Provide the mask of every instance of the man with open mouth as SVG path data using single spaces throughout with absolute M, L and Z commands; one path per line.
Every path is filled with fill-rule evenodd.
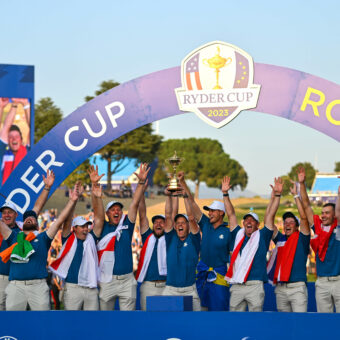
M 164 290 L 167 272 L 166 257 L 166 243 L 164 233 L 165 219 L 165 215 L 156 215 L 152 217 L 153 228 L 150 229 L 146 213 L 145 195 L 143 195 L 139 205 L 140 230 L 143 244 L 136 274 L 136 278 L 137 282 L 142 283 L 140 287 L 140 300 L 141 310 L 146 310 L 147 303 L 146 302 L 148 296 L 153 296 L 162 295 Z M 164 194 L 171 195 L 167 190 Z M 147 182 L 144 186 L 144 191 L 146 190 Z
M 136 290 L 137 284 L 133 274 L 133 265 L 131 244 L 139 202 L 143 194 L 143 187 L 146 182 L 147 176 L 150 169 L 146 163 L 142 163 L 139 168 L 139 172 L 135 174 L 139 180 L 134 196 L 126 216 L 123 212 L 123 203 L 116 201 L 112 201 L 107 204 L 105 211 L 101 195 L 94 194 L 99 191 L 94 189 L 100 185 L 99 181 L 102 176 L 98 174 L 98 167 L 91 166 L 89 173 L 93 188 L 92 193 L 92 201 L 94 213 L 94 226 L 91 232 L 97 243 L 99 266 L 99 288 L 100 310 L 113 310 L 117 297 L 119 301 L 120 310 L 135 310 L 136 302 Z M 105 212 L 108 220 L 109 221 L 105 221 Z
M 273 240 L 276 245 L 267 266 L 267 271 L 270 279 L 276 286 L 275 290 L 277 309 L 281 312 L 307 312 L 308 295 L 306 283 L 307 281 L 306 270 L 306 266 L 310 245 L 310 229 L 302 203 L 297 192 L 297 185 L 292 181 L 293 185 L 290 190 L 294 197 L 300 216 L 300 220 L 291 212 L 285 212 L 282 217 L 284 228 L 284 234 L 278 231 L 274 223 L 275 216 L 278 206 L 277 199 L 275 202 L 276 206 L 270 207 L 269 211 L 272 215 L 270 217 L 274 225 L 274 229 Z M 300 189 L 306 183 L 300 182 Z M 274 198 L 272 193 L 271 202 L 273 202 Z
M 167 267 L 167 272 L 166 285 L 162 295 L 173 296 L 192 296 L 193 300 L 193 311 L 201 311 L 201 306 L 200 301 L 196 287 L 196 268 L 199 256 L 201 238 L 198 225 L 193 214 L 191 205 L 188 199 L 188 195 L 184 194 L 184 201 L 188 215 L 177 213 L 173 221 L 172 216 L 173 209 L 171 197 L 168 195 L 166 198 L 165 219 L 165 232 Z
M 5 202 L 3 206 L 0 208 L 1 216 L 2 221 L 15 233 L 19 233 L 22 228 L 22 222 L 18 222 L 17 219 L 18 213 L 15 205 L 11 202 Z M 55 176 L 53 171 L 47 170 L 46 176 L 47 177 L 43 176 L 44 188 L 38 198 L 34 205 L 33 210 L 38 216 L 41 211 L 47 200 L 50 189 L 54 182 Z M 0 259 L 0 311 L 5 310 L 6 306 L 6 297 L 5 290 L 9 282 L 10 262 L 5 263 Z M 11 245 L 0 235 L 0 252 L 1 252 L 8 248 Z
M 33 210 L 26 211 L 23 216 L 23 231 L 18 233 L 15 232 L 0 220 L 0 232 L 10 247 L 0 253 L 0 256 L 5 263 L 10 260 L 9 283 L 6 289 L 6 310 L 17 311 L 23 311 L 27 309 L 27 304 L 33 310 L 50 310 L 50 291 L 46 281 L 48 275 L 47 270 L 47 258 L 51 243 L 58 230 L 69 214 L 76 203 L 79 197 L 74 189 L 75 195 L 70 196 L 69 201 L 56 220 L 50 226 L 46 231 L 39 233 L 39 229 L 36 212 Z
M 308 222 L 314 232 L 314 236 L 310 242 L 312 248 L 315 253 L 316 263 L 317 279 L 315 285 L 315 295 L 317 307 L 317 311 L 323 313 L 333 313 L 335 308 L 338 314 L 340 311 L 340 231 L 338 225 L 339 222 L 335 213 L 335 204 L 331 203 L 324 204 L 322 208 L 321 217 L 314 215 L 305 186 L 301 185 L 305 179 L 305 173 L 304 169 L 300 169 L 298 176 L 300 184 L 300 193 L 303 205 L 307 216 Z
M 273 233 L 274 225 L 274 208 L 278 206 L 283 187 L 283 181 L 279 178 L 275 178 L 274 187 L 274 201 L 271 205 L 272 210 L 266 215 L 263 228 L 259 229 L 260 220 L 257 214 L 251 211 L 243 216 L 243 228 L 238 231 L 235 238 L 235 241 L 228 271 L 226 275 L 226 280 L 233 285 L 230 289 L 230 311 L 246 311 L 247 307 L 249 311 L 262 311 L 265 296 L 263 284 L 268 281 L 268 277 L 266 267 L 266 256 Z

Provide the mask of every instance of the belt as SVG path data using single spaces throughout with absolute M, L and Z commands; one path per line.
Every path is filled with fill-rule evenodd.
M 10 283 L 12 283 L 16 285 L 33 285 L 38 284 L 44 282 L 46 283 L 46 279 L 36 279 L 32 280 L 11 280 Z
M 243 283 L 237 283 L 232 285 L 243 285 L 247 286 L 256 285 L 260 283 L 263 283 L 263 281 L 259 280 L 250 280 L 252 281 L 247 281 Z
M 4 280 L 8 280 L 9 276 L 7 275 L 1 275 L 0 273 L 0 279 Z
M 166 281 L 164 280 L 157 280 L 153 281 L 145 281 L 146 284 L 156 287 L 165 287 L 165 285 Z
M 336 275 L 338 276 L 332 276 L 318 277 L 319 280 L 332 281 L 336 281 L 340 280 L 340 275 Z
M 112 278 L 118 280 L 123 280 L 132 276 L 134 275 L 131 273 L 127 273 L 129 274 L 117 275 L 112 275 Z
M 304 285 L 305 287 L 306 283 L 303 281 L 300 281 L 296 282 L 278 282 L 277 285 L 278 286 L 289 288 L 298 287 Z
M 78 284 L 73 283 L 65 282 L 65 286 L 69 286 L 77 288 L 90 289 L 97 289 L 96 287 L 92 288 L 90 287 L 82 286 Z

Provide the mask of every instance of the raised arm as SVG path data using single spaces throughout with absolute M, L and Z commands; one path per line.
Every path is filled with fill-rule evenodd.
M 138 211 L 139 215 L 139 221 L 140 229 L 140 233 L 143 234 L 149 229 L 149 222 L 147 216 L 146 209 L 145 196 L 145 192 L 148 184 L 148 180 L 147 179 L 143 187 L 143 194 L 139 203 Z
M 310 228 L 306 214 L 303 206 L 297 191 L 297 187 L 296 182 L 295 182 L 291 180 L 292 185 L 290 189 L 291 194 L 294 196 L 294 199 L 297 206 L 300 217 L 300 231 L 305 235 L 309 235 L 310 233 Z
M 338 188 L 338 195 L 337 199 L 336 204 L 335 214 L 338 222 L 338 226 L 340 223 L 340 185 Z
M 266 227 L 271 230 L 275 230 L 275 225 L 274 220 L 275 222 L 275 216 L 279 206 L 281 194 L 283 189 L 283 182 L 281 178 L 280 177 L 274 179 L 274 186 L 272 186 L 272 188 L 274 195 L 273 199 L 271 199 L 270 206 L 269 208 L 264 222 Z
M 71 230 L 71 227 L 75 209 L 76 205 L 76 203 L 72 208 L 64 223 L 63 222 L 62 233 L 62 237 L 66 237 L 70 234 Z M 78 193 L 76 193 L 74 189 L 73 192 L 71 189 L 69 192 L 69 197 L 75 196 L 72 198 L 75 199 L 77 203 L 77 197 L 81 197 L 84 191 L 84 187 L 82 186 L 80 182 L 79 181 L 78 188 Z
M 33 210 L 37 213 L 35 214 L 39 215 L 46 202 L 47 201 L 50 189 L 54 183 L 55 177 L 53 170 L 47 170 L 46 177 L 42 174 L 43 180 L 43 181 L 45 185 L 41 193 L 36 201 Z
M 173 228 L 173 222 L 174 220 L 172 216 L 172 199 L 171 194 L 166 188 L 164 191 L 165 197 L 166 195 L 165 208 L 165 224 L 164 228 L 165 232 L 170 232 Z
M 12 232 L 12 231 L 1 219 L 0 222 L 0 234 L 2 235 L 3 239 L 7 240 L 8 239 Z
M 230 200 L 229 195 L 229 191 L 231 188 L 230 181 L 230 177 L 226 176 L 222 179 L 222 188 L 224 204 L 228 218 L 229 225 L 230 227 L 230 231 L 232 231 L 236 228 L 238 224 L 237 219 L 234 208 Z
M 143 194 L 143 188 L 146 182 L 147 176 L 150 170 L 147 163 L 142 163 L 139 169 L 139 173 L 135 173 L 139 181 L 135 192 L 133 196 L 132 202 L 130 205 L 128 212 L 128 216 L 129 220 L 133 223 L 135 223 L 136 219 L 137 212 L 140 201 Z
M 298 178 L 300 189 L 300 194 L 304 210 L 307 216 L 307 219 L 310 226 L 314 225 L 314 220 L 313 215 L 314 215 L 308 196 L 305 183 L 305 169 L 301 166 L 298 171 Z
M 187 214 L 189 221 L 189 227 L 190 231 L 192 234 L 196 234 L 198 233 L 200 229 L 195 218 L 193 214 L 192 205 L 192 204 L 187 195 L 186 194 L 182 197 L 184 197 L 184 201 Z
M 10 110 L 5 119 L 3 127 L 0 132 L 0 138 L 4 143 L 8 144 L 8 138 L 9 130 L 14 120 L 17 108 L 17 104 L 12 104 Z
M 74 208 L 81 194 L 80 188 L 82 183 L 78 182 L 75 185 L 73 192 L 72 190 L 72 195 L 70 195 L 69 200 L 65 207 L 55 221 L 54 221 L 46 232 L 48 236 L 52 239 L 54 238 L 58 231 L 60 227 L 65 221 L 71 212 Z
M 186 183 L 184 176 L 184 172 L 183 171 L 179 171 L 181 172 L 178 172 L 177 177 L 179 180 L 179 182 L 184 191 L 188 196 L 188 198 L 191 202 L 193 213 L 194 216 L 197 221 L 201 221 L 200 220 L 203 214 L 199 207 L 195 201 Z
M 102 197 L 102 189 L 100 183 L 99 185 L 99 181 L 105 174 L 99 175 L 98 172 L 98 166 L 94 167 L 92 164 L 88 170 L 88 173 L 90 177 L 92 189 L 91 192 L 91 198 L 94 215 L 93 232 L 98 237 L 101 235 L 103 228 L 105 218 L 105 214 L 103 202 Z

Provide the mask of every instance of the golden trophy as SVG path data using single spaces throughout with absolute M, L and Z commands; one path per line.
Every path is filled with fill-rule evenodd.
M 229 58 L 224 58 L 220 56 L 220 48 L 221 47 L 217 46 L 217 53 L 214 57 L 207 59 L 203 59 L 203 63 L 211 68 L 215 69 L 216 75 L 216 84 L 214 88 L 212 89 L 222 89 L 222 88 L 219 84 L 219 75 L 220 69 L 228 65 L 232 62 L 232 60 L 229 56 Z
M 168 189 L 170 192 L 174 192 L 179 190 L 181 189 L 176 174 L 176 170 L 179 165 L 184 159 L 178 157 L 176 151 L 175 151 L 173 156 L 165 160 L 171 165 L 173 169 L 173 173 L 171 175 L 170 173 L 170 178 L 169 182 Z

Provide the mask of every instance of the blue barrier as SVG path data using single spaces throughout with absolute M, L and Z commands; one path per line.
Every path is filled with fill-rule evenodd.
M 167 340 L 173 338 L 184 340 L 192 339 L 199 340 L 216 339 L 239 340 L 243 339 L 252 340 L 281 339 L 285 340 L 306 339 L 310 340 L 317 339 L 339 339 L 340 314 L 294 313 L 286 313 L 264 312 L 260 313 L 236 312 L 106 312 L 76 312 L 52 311 L 50 312 L 0 312 L 0 339 L 13 339 L 9 337 L 19 340 L 44 340 L 109 339 Z

